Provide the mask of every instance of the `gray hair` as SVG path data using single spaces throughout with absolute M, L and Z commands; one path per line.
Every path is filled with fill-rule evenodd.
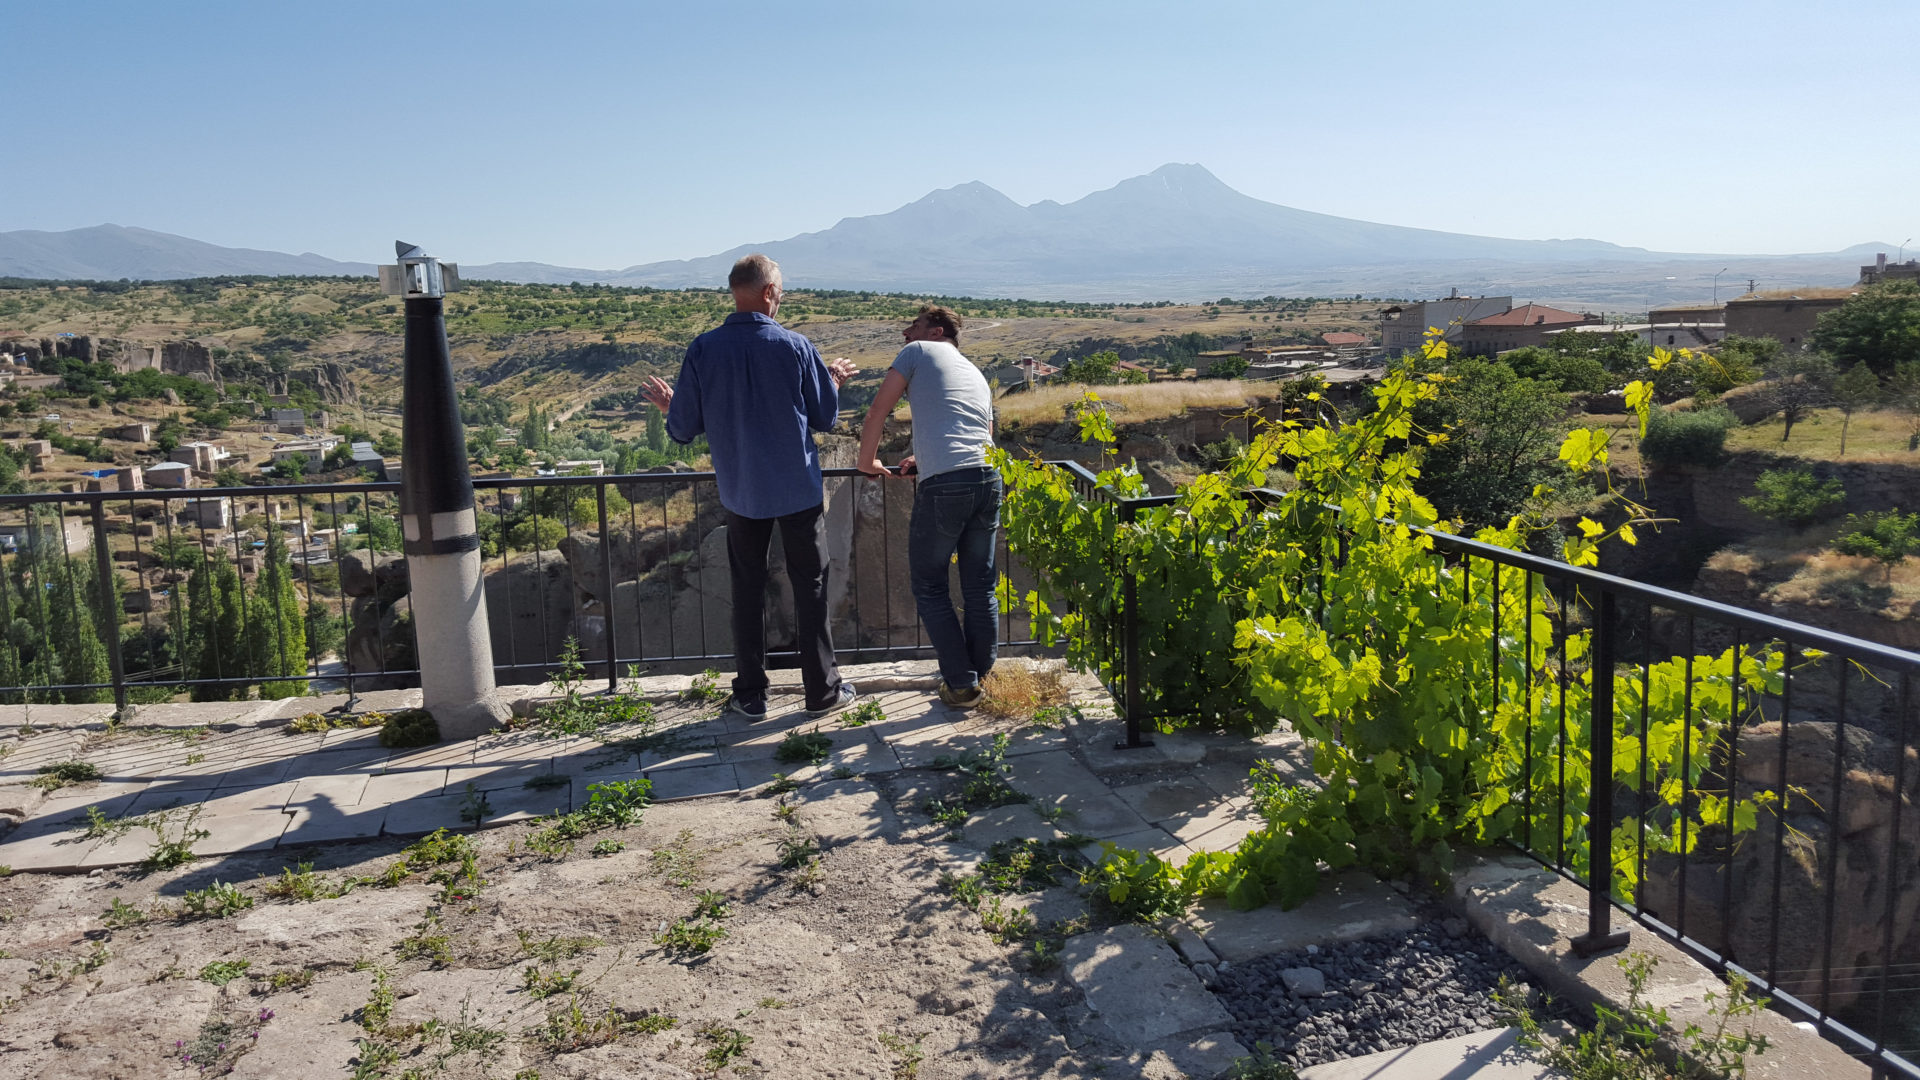
M 749 290 L 760 289 L 767 285 L 779 285 L 783 282 L 780 268 L 774 260 L 764 254 L 754 253 L 741 258 L 732 267 L 728 280 L 729 290 Z

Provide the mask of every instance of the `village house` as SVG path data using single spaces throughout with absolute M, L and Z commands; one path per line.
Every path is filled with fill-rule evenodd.
M 1448 343 L 1461 341 L 1461 328 L 1467 322 L 1511 310 L 1513 299 L 1509 296 L 1461 297 L 1456 288 L 1448 298 L 1397 305 L 1383 310 L 1381 345 L 1388 355 L 1397 357 L 1421 349 L 1428 328 L 1439 329 Z
M 1793 348 L 1807 348 L 1819 316 L 1839 308 L 1856 290 L 1846 288 L 1807 288 L 1756 292 L 1735 298 L 1726 304 L 1725 334 L 1747 337 L 1767 337 Z
M 192 486 L 192 470 L 189 465 L 175 460 L 146 467 L 144 471 L 145 484 L 152 488 L 186 488 Z
M 1569 311 L 1531 303 L 1496 314 L 1468 321 L 1461 328 L 1461 349 L 1466 355 L 1493 356 L 1512 349 L 1545 344 L 1550 333 L 1580 325 L 1601 323 L 1600 316 Z

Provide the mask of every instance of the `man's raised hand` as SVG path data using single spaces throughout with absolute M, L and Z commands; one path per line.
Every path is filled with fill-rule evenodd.
M 672 387 L 658 376 L 649 376 L 646 382 L 641 388 L 643 395 L 654 405 L 664 413 L 670 408 L 673 392 Z
M 856 364 L 848 358 L 836 358 L 827 365 L 830 374 L 834 381 L 837 389 L 842 386 L 857 372 Z

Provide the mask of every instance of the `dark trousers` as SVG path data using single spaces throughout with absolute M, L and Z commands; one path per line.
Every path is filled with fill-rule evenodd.
M 938 659 L 944 681 L 957 691 L 975 687 L 997 661 L 998 601 L 996 594 L 995 547 L 1003 482 L 994 468 L 964 468 L 919 480 L 909 535 L 910 584 L 920 619 Z M 950 599 L 949 565 L 957 564 L 964 619 L 957 616 Z
M 736 669 L 732 692 L 744 699 L 764 694 L 768 686 L 764 616 L 770 544 L 775 527 L 779 528 L 795 605 L 796 644 L 809 708 L 827 704 L 838 692 L 840 679 L 829 630 L 827 600 L 827 556 L 822 505 L 776 518 L 748 518 L 727 512 L 727 539 L 732 591 L 732 624 Z

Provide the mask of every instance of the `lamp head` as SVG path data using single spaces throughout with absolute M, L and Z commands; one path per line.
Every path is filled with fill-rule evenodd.
M 428 254 L 419 246 L 398 240 L 395 244 L 397 264 L 380 266 L 379 279 L 383 293 L 408 298 L 439 298 L 451 291 L 458 291 L 460 287 L 457 264 L 441 262 Z

